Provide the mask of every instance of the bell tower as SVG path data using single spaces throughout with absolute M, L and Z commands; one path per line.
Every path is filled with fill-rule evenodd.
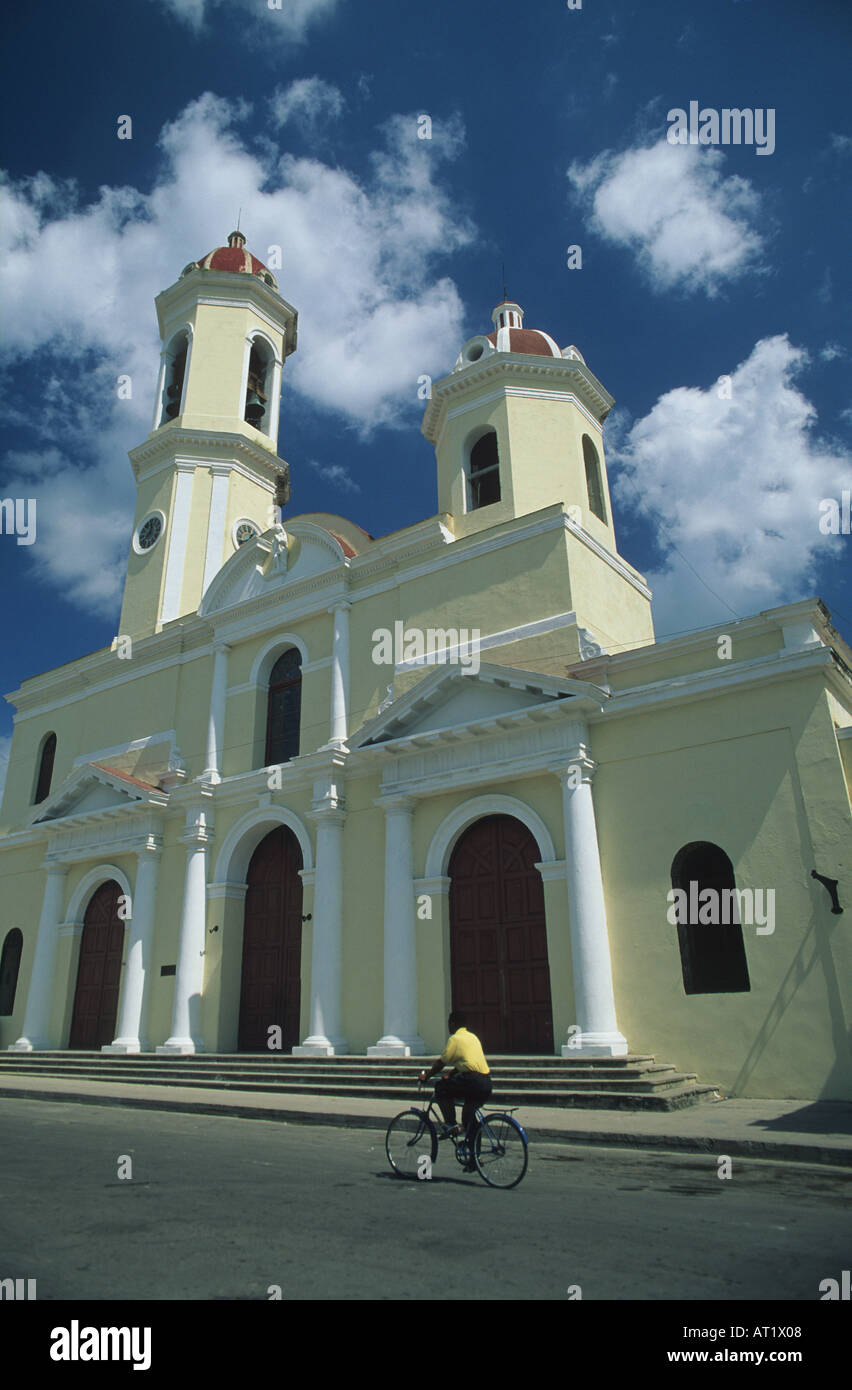
M 577 624 L 621 649 L 654 641 L 649 592 L 641 576 L 618 553 L 603 449 L 603 424 L 615 401 L 590 370 L 576 346 L 561 348 L 547 332 L 526 328 L 520 304 L 505 298 L 492 312 L 492 332 L 474 336 L 465 343 L 450 374 L 433 384 L 421 428 L 437 451 L 438 512 L 450 514 L 456 541 L 537 516 L 545 526 L 563 526 L 566 568 L 564 587 L 550 598 L 574 612 Z
M 179 279 L 156 298 L 162 352 L 151 434 L 129 454 L 137 485 L 137 504 L 119 633 L 144 637 L 184 614 L 196 612 L 213 577 L 240 544 L 270 527 L 277 518 L 272 509 L 289 500 L 289 469 L 277 452 L 282 367 L 297 343 L 297 311 L 280 296 L 273 272 L 245 249 L 245 236 L 237 230 L 228 236 L 228 244 L 185 266 Z

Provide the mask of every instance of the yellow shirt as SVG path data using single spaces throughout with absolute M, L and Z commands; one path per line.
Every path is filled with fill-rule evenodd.
M 462 1026 L 450 1037 L 441 1057 L 442 1065 L 452 1065 L 458 1072 L 471 1072 L 486 1075 L 490 1073 L 479 1039 Z

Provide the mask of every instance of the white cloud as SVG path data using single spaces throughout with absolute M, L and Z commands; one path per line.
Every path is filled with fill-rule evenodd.
M 333 119 L 340 116 L 344 108 L 344 100 L 340 89 L 317 76 L 295 80 L 285 89 L 277 88 L 271 99 L 273 118 L 278 128 L 291 121 L 308 130 L 313 130 L 325 119 Z
M 417 377 L 444 373 L 464 338 L 463 307 L 453 281 L 432 275 L 435 259 L 469 243 L 474 230 L 441 183 L 442 160 L 454 156 L 464 138 L 460 126 L 435 122 L 432 141 L 418 140 L 416 114 L 388 122 L 366 178 L 312 159 L 269 153 L 268 135 L 260 155 L 239 134 L 249 108 L 207 94 L 187 107 L 160 135 L 161 165 L 151 192 L 106 187 L 87 205 L 73 186 L 40 174 L 4 187 L 4 257 L 0 270 L 4 330 L 0 353 L 8 377 L 26 381 L 27 391 L 4 391 L 6 420 L 27 425 L 34 442 L 8 460 L 3 495 L 38 497 L 39 539 L 22 562 L 71 601 L 98 615 L 115 612 L 128 549 L 135 491 L 126 452 L 148 434 L 160 351 L 152 299 L 188 264 L 224 241 L 240 207 L 249 248 L 266 262 L 270 245 L 283 246 L 283 268 L 275 271 L 283 294 L 300 312 L 299 349 L 284 369 L 287 388 L 344 417 L 360 431 L 417 420 Z M 35 359 L 44 388 L 33 410 L 29 363 Z M 131 375 L 133 399 L 117 399 L 117 376 Z
M 204 21 L 206 0 L 157 0 L 164 8 L 196 30 L 200 29 Z
M 313 22 L 329 17 L 335 10 L 339 0 L 271 0 L 216 0 L 154 0 L 155 3 L 186 24 L 195 32 L 201 32 L 207 21 L 226 8 L 233 15 L 234 11 L 241 11 L 237 26 L 250 37 L 265 42 L 298 42 L 303 40 L 309 27 Z M 249 15 L 252 22 L 246 31 L 244 14 Z
M 722 283 L 757 268 L 763 243 L 755 225 L 760 209 L 760 199 L 748 181 L 738 176 L 722 177 L 723 154 L 720 150 L 686 145 L 671 145 L 665 138 L 652 147 L 632 149 L 620 154 L 607 151 L 586 164 L 574 161 L 567 172 L 576 193 L 589 210 L 592 230 L 613 244 L 632 249 L 655 290 L 679 289 L 715 295 Z
M 812 594 L 817 566 L 848 548 L 849 538 L 824 536 L 819 529 L 820 501 L 850 486 L 852 463 L 816 435 L 816 410 L 792 382 L 807 363 L 807 354 L 792 346 L 785 335 L 759 340 L 748 358 L 728 376 L 707 388 L 677 387 L 660 398 L 648 415 L 632 424 L 607 450 L 611 468 L 616 463 L 615 492 L 621 507 L 641 513 L 646 505 L 652 513 L 664 562 L 648 578 L 655 595 L 655 618 L 662 633 L 723 621 L 730 610 L 711 596 L 672 550 L 675 545 L 707 584 L 741 616 Z
M 359 484 L 354 480 L 348 470 L 340 464 L 323 465 L 314 460 L 310 460 L 310 467 L 325 481 L 341 490 L 352 493 L 359 493 L 361 489 Z
M 57 589 L 64 599 L 87 612 L 103 617 L 116 616 L 128 555 L 135 494 L 129 466 L 117 472 L 114 461 L 122 455 L 109 448 L 113 432 L 95 448 L 95 461 L 82 468 L 71 454 L 52 448 L 30 452 L 10 451 L 5 458 L 4 495 L 36 499 L 37 534 L 35 543 L 18 550 L 19 563 L 28 567 L 16 589 L 20 595 L 28 582 L 43 583 Z

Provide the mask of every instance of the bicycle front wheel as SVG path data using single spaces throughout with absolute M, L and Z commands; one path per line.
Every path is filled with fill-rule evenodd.
M 527 1169 L 528 1159 L 528 1143 L 523 1129 L 511 1116 L 504 1114 L 484 1116 L 484 1123 L 478 1127 L 474 1141 L 474 1158 L 477 1169 L 486 1183 L 497 1188 L 512 1188 L 522 1180 Z
M 424 1112 L 412 1109 L 398 1115 L 390 1122 L 386 1135 L 386 1153 L 391 1166 L 398 1175 L 409 1178 L 431 1178 L 431 1169 L 437 1159 L 438 1142 L 436 1129 Z

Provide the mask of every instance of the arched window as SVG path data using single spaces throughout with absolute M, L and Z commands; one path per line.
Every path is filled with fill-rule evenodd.
M 693 842 L 683 847 L 674 858 L 671 870 L 672 888 L 684 892 L 683 908 L 678 914 L 678 935 L 685 994 L 743 992 L 750 991 L 750 985 L 733 868 L 730 859 L 720 847 L 708 842 Z
M 607 518 L 598 453 L 591 439 L 585 433 L 582 438 L 582 443 L 585 467 L 587 492 L 589 507 L 593 514 L 606 524 Z
M 42 743 L 36 787 L 33 804 L 39 804 L 45 800 L 49 794 L 52 779 L 57 740 L 55 733 L 51 732 L 46 735 Z
M 7 933 L 0 956 L 0 1016 L 10 1016 L 13 1012 L 23 942 L 22 932 L 14 927 Z
M 274 356 L 268 343 L 263 338 L 257 338 L 252 342 L 250 350 L 244 414 L 246 421 L 262 432 L 269 433 L 271 417 Z
M 490 430 L 476 441 L 470 451 L 468 473 L 468 509 L 472 511 L 500 501 L 501 494 L 500 487 L 499 458 L 496 431 Z
M 188 355 L 189 339 L 187 332 L 182 332 L 171 343 L 168 351 L 163 400 L 162 424 L 177 417 L 181 408 Z
M 301 679 L 301 655 L 297 649 L 291 648 L 284 652 L 277 660 L 270 675 L 267 706 L 267 729 L 265 767 L 277 765 L 288 761 L 299 754 L 300 735 Z

